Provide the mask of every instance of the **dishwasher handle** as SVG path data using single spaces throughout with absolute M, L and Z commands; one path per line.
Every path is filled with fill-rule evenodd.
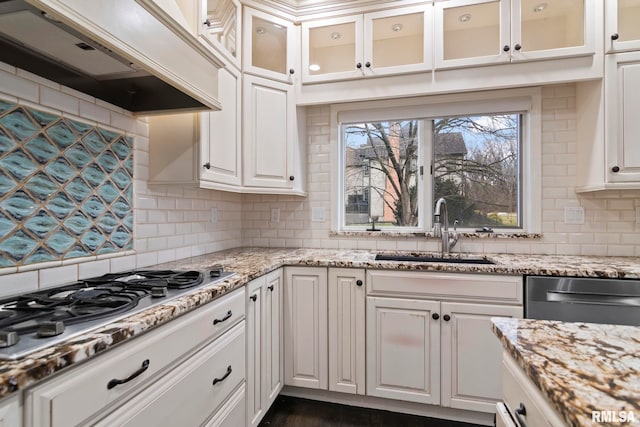
M 631 295 L 620 295 L 593 293 L 585 293 L 561 291 L 547 291 L 546 296 L 546 300 L 550 302 L 563 302 L 570 303 L 595 304 L 617 306 L 629 306 L 640 307 L 640 297 Z

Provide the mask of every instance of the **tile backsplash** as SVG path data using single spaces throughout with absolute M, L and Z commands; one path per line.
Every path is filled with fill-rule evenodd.
M 0 268 L 112 253 L 133 248 L 133 138 L 101 127 L 0 99 Z

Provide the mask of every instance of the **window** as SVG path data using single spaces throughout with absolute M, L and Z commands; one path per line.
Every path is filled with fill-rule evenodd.
M 338 172 L 337 228 L 341 230 L 363 230 L 370 227 L 372 219 L 383 230 L 428 231 L 432 226 L 432 215 L 436 201 L 442 197 L 446 199 L 450 225 L 458 219 L 458 228 L 472 230 L 487 227 L 497 230 L 535 232 L 539 230 L 539 214 L 535 203 L 530 202 L 525 210 L 525 201 L 539 198 L 539 172 L 532 175 L 533 163 L 539 156 L 539 131 L 531 131 L 533 122 L 539 125 L 539 117 L 531 112 L 536 108 L 531 98 L 513 98 L 491 102 L 480 99 L 476 102 L 448 103 L 406 106 L 400 103 L 394 108 L 355 109 L 336 112 L 339 146 Z

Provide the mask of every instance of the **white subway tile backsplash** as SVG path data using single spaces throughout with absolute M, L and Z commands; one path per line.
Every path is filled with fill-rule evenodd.
M 30 272 L 25 272 L 8 275 L 4 275 L 0 276 L 0 297 L 8 296 L 24 292 L 34 291 L 38 289 L 38 271 L 28 271 Z
M 99 276 L 106 274 L 110 272 L 110 262 L 109 258 L 104 260 L 101 260 L 84 263 L 78 265 L 78 278 L 80 279 L 92 277 Z
M 60 285 L 78 280 L 78 265 L 76 264 L 58 267 L 47 268 L 39 270 L 39 288 L 42 289 Z
M 79 115 L 79 100 L 75 97 L 64 93 L 58 90 L 43 86 L 40 86 L 40 103 L 43 105 L 58 109 L 72 114 Z
M 0 71 L 0 92 L 22 99 L 35 102 L 39 102 L 39 91 L 40 85 L 34 82 L 5 71 Z
M 109 123 L 110 117 L 109 112 L 106 108 L 96 105 L 95 102 L 90 102 L 86 100 L 82 99 L 79 102 L 79 113 L 80 117 L 91 120 L 101 123 Z

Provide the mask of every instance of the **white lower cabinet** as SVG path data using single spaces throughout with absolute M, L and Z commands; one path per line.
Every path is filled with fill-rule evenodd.
M 278 270 L 254 280 L 247 284 L 247 418 L 250 426 L 257 426 L 260 422 L 278 395 L 284 383 L 283 334 L 282 299 L 283 293 L 282 270 Z
M 9 427 L 12 426 L 21 426 L 22 422 L 20 400 L 20 396 L 17 395 L 6 399 L 0 402 L 0 426 L 4 427 L 5 426 Z
M 24 397 L 24 427 L 49 427 L 79 425 L 200 425 L 215 415 L 217 408 L 224 404 L 232 394 L 245 383 L 245 291 L 243 287 L 199 309 L 189 313 L 89 361 L 71 370 L 26 391 Z M 114 380 L 120 380 L 114 387 Z
M 442 273 L 400 272 L 372 270 L 367 274 L 367 347 L 366 351 L 367 387 L 368 395 L 489 413 L 495 412 L 495 404 L 502 398 L 501 383 L 501 347 L 491 331 L 490 318 L 494 316 L 521 317 L 523 313 L 522 302 L 522 281 L 520 277 Z
M 495 402 L 502 398 L 500 361 L 503 348 L 492 332 L 490 318 L 495 316 L 508 317 L 522 317 L 522 307 L 484 304 L 441 302 L 441 373 L 441 404 L 448 407 L 492 413 L 495 409 Z
M 285 365 L 285 384 L 295 386 L 326 390 L 328 385 L 328 371 L 327 286 L 327 268 L 297 267 L 285 267 L 285 276 L 284 309 Z
M 328 327 L 329 381 L 328 386 L 329 390 L 353 394 L 365 395 L 365 306 L 366 288 L 364 284 L 365 280 L 365 273 L 363 269 L 343 268 L 328 268 Z
M 367 297 L 367 395 L 421 403 L 440 404 L 440 323 L 436 318 L 440 306 L 439 302 L 379 297 Z
M 244 383 L 245 373 L 245 325 L 242 321 L 224 336 L 208 345 L 187 361 L 165 376 L 151 387 L 143 391 L 112 414 L 98 422 L 96 426 L 179 426 L 177 425 L 194 426 L 203 424 L 218 407 L 239 387 Z

